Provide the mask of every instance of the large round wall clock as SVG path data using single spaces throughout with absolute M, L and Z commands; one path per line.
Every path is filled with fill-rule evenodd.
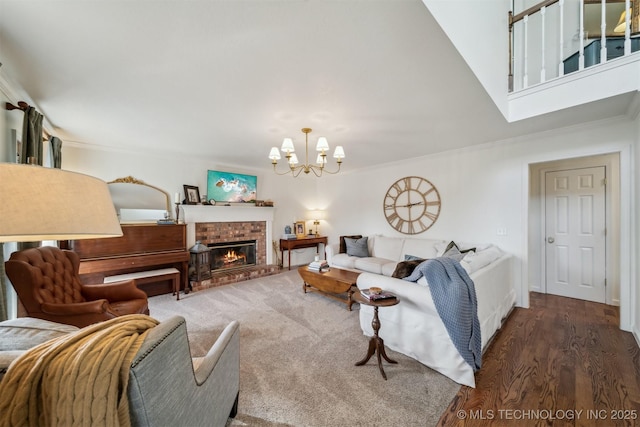
M 431 182 L 421 177 L 409 176 L 400 179 L 391 185 L 384 198 L 384 214 L 389 224 L 400 233 L 407 234 L 419 234 L 429 229 L 435 222 L 439 216 L 441 205 L 439 192 Z

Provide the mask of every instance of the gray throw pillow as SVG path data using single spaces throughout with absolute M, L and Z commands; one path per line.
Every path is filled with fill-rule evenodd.
M 476 252 L 476 248 L 474 247 L 462 250 L 458 246 L 454 241 L 451 241 L 445 249 L 445 253 L 451 249 L 452 248 L 456 248 L 461 253 L 465 254 L 468 252 L 472 251 Z
M 464 258 L 465 254 L 460 252 L 460 251 L 457 246 L 454 245 L 454 246 L 448 249 L 442 256 L 454 259 L 457 261 L 461 261 Z
M 360 257 L 369 257 L 368 248 L 368 237 L 364 237 L 357 239 L 345 237 L 346 251 L 347 255 L 351 256 Z
M 345 238 L 358 239 L 362 238 L 364 236 L 360 235 L 348 235 L 344 236 L 340 236 L 339 241 L 339 253 L 346 253 L 346 244 L 344 240 Z

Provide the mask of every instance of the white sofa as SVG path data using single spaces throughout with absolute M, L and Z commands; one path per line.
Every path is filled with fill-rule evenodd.
M 327 245 L 327 260 L 331 266 L 362 272 L 357 280 L 357 286 L 362 290 L 376 285 L 399 296 L 400 304 L 378 310 L 381 326 L 379 334 L 387 347 L 411 357 L 463 385 L 475 387 L 475 377 L 472 367 L 466 363 L 453 344 L 436 310 L 425 278 L 412 282 L 391 277 L 398 263 L 405 260 L 406 255 L 428 259 L 442 255 L 450 241 L 444 240 L 406 238 L 375 235 L 368 236 L 369 257 L 356 257 L 338 252 L 339 244 Z M 477 245 L 455 242 L 463 250 L 474 246 L 476 250 L 466 254 L 461 263 L 475 284 L 483 350 L 513 308 L 515 301 L 515 293 L 511 281 L 511 256 L 491 244 Z M 360 310 L 360 325 L 365 335 L 373 335 L 371 324 L 373 313 L 372 307 L 362 306 Z

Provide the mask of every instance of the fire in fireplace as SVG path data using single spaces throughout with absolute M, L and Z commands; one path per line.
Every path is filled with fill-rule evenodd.
M 211 248 L 210 256 L 211 268 L 212 272 L 217 272 L 221 270 L 240 268 L 255 265 L 256 263 L 256 240 L 249 240 L 247 241 L 216 243 L 211 243 L 207 245 Z

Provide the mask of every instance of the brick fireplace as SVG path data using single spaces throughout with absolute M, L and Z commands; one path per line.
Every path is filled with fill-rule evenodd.
M 278 266 L 272 264 L 273 257 L 271 244 L 272 236 L 273 208 L 268 208 L 249 206 L 221 206 L 181 205 L 184 212 L 184 219 L 187 225 L 187 243 L 190 248 L 197 240 L 206 246 L 212 244 L 241 242 L 255 240 L 255 265 L 240 268 L 228 269 L 213 271 L 211 279 L 191 283 L 194 291 L 274 274 L 280 271 Z

